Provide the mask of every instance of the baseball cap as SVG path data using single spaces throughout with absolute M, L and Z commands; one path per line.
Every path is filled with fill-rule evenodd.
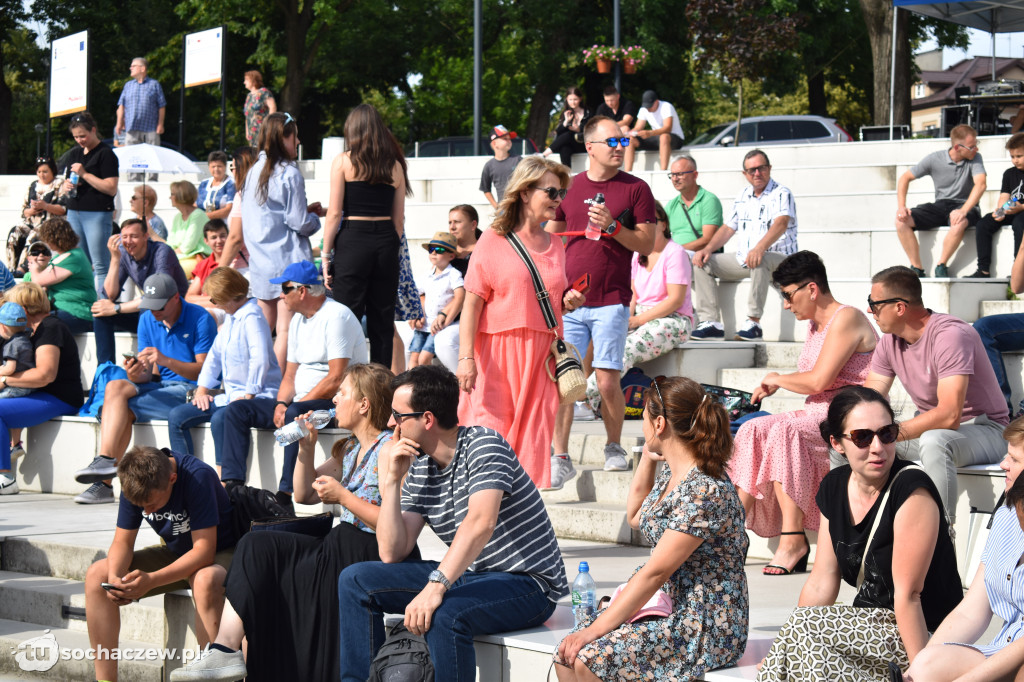
M 507 136 L 511 139 L 516 139 L 518 134 L 514 131 L 510 131 L 503 125 L 499 124 L 492 129 L 490 136 L 490 140 L 492 141 L 500 137 Z
M 300 285 L 312 285 L 321 284 L 320 273 L 316 267 L 312 262 L 304 260 L 288 265 L 284 270 L 281 276 L 269 280 L 271 283 L 280 284 L 290 281 Z
M 176 282 L 168 273 L 155 273 L 146 279 L 143 286 L 143 294 L 138 307 L 145 310 L 161 310 L 174 295 L 179 293 Z
M 23 307 L 17 303 L 9 301 L 0 306 L 0 324 L 13 327 L 24 326 L 26 323 L 26 313 Z
M 430 241 L 421 246 L 426 250 L 428 250 L 432 247 L 442 247 L 447 249 L 453 253 L 457 251 L 457 244 L 455 238 L 448 232 L 440 231 L 435 233 Z
M 642 107 L 646 108 L 650 108 L 658 98 L 656 91 L 652 90 L 648 90 L 643 93 L 642 98 Z

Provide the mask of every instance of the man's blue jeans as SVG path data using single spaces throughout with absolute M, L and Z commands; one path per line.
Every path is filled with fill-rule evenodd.
M 435 671 L 435 679 L 454 682 L 473 682 L 476 674 L 473 636 L 537 627 L 549 618 L 555 607 L 539 583 L 528 575 L 516 573 L 467 571 L 444 596 L 442 603 L 434 613 L 426 637 Z M 341 681 L 346 682 L 366 682 L 372 659 L 385 639 L 383 613 L 401 614 L 427 583 L 429 573 L 438 566 L 438 562 L 408 562 L 393 564 L 378 562 L 361 562 L 347 567 L 339 577 Z
M 1010 409 L 1010 415 L 1014 413 L 1011 396 L 1011 390 L 1008 380 L 1002 353 L 1009 351 L 1024 350 L 1024 314 L 1000 314 L 980 318 L 973 323 L 974 328 L 981 338 L 1005 399 Z
M 226 406 L 220 407 L 211 404 L 210 408 L 204 411 L 190 403 L 184 403 L 172 409 L 167 418 L 171 449 L 177 453 L 196 455 L 190 429 L 210 421 L 215 450 L 215 460 L 218 465 L 221 463 L 225 412 Z
M 124 331 L 137 334 L 140 313 L 122 313 L 109 316 L 93 317 L 93 328 L 96 347 L 96 356 L 98 365 L 107 362 L 117 362 L 115 355 L 115 331 Z

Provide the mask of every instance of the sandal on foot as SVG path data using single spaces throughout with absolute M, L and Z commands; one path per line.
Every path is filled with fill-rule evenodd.
M 809 555 L 810 553 L 809 544 L 804 531 L 793 531 L 789 532 L 783 532 L 779 535 L 801 535 L 804 539 L 804 543 L 807 548 L 807 553 L 802 556 L 791 569 L 775 564 L 769 564 L 764 567 L 762 571 L 763 575 L 770 576 L 782 576 L 806 572 Z M 771 572 L 767 569 L 774 569 L 779 572 Z

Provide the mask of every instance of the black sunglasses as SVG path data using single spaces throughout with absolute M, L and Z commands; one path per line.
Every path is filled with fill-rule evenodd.
M 910 304 L 907 300 L 899 297 L 886 299 L 875 301 L 869 296 L 867 300 L 868 306 L 870 310 L 873 314 L 877 314 L 877 308 L 885 304 L 900 302 L 907 304 Z
M 882 444 L 891 444 L 897 439 L 899 432 L 899 426 L 896 422 L 882 427 L 877 430 L 865 429 L 857 429 L 853 430 L 848 434 L 840 434 L 840 437 L 845 437 L 852 441 L 855 446 L 859 448 L 866 448 L 872 443 L 876 435 Z
M 787 303 L 792 303 L 792 298 L 795 293 L 807 286 L 812 282 L 808 281 L 792 290 L 788 291 L 779 290 L 782 297 Z
M 533 189 L 544 192 L 550 200 L 560 199 L 564 199 L 567 193 L 567 190 L 554 187 L 534 187 Z
M 604 140 L 593 140 L 592 143 L 601 143 L 605 144 L 611 148 L 615 148 L 620 145 L 624 148 L 629 146 L 631 138 L 625 137 L 618 138 L 612 137 Z
M 37 257 L 40 256 L 51 256 L 51 252 L 49 248 L 42 244 L 37 245 L 33 245 L 29 250 L 29 255 Z
M 282 294 L 287 294 L 295 289 L 305 287 L 305 285 L 298 284 L 300 285 L 290 285 L 292 286 L 282 285 L 281 288 Z
M 442 254 L 452 252 L 448 248 L 440 246 L 434 246 L 428 248 L 428 252 L 432 254 Z
M 393 407 L 391 411 L 396 423 L 400 424 L 404 418 L 408 418 L 419 417 L 425 414 L 427 412 L 422 411 L 403 413 L 397 412 Z

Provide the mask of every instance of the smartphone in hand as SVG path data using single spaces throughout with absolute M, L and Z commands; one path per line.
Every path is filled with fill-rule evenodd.
M 585 273 L 574 282 L 571 288 L 576 291 L 582 294 L 586 294 L 590 288 L 590 277 L 589 273 Z

